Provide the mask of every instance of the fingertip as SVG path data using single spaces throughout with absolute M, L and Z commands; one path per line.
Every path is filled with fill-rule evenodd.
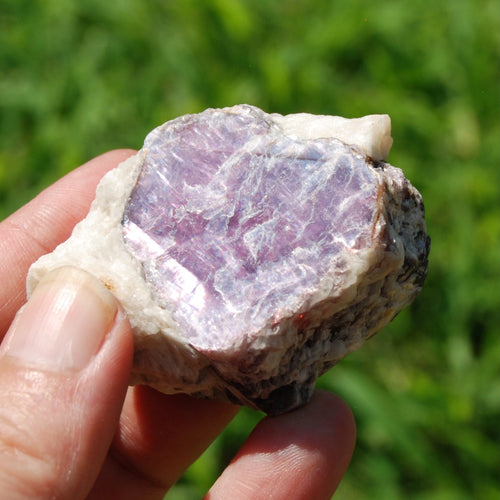
M 109 168 L 113 168 L 131 156 L 137 153 L 137 150 L 125 148 L 121 148 L 105 152 L 87 162 L 79 168 L 85 167 L 86 169 L 90 165 L 94 165 L 105 166 Z
M 276 450 L 287 447 L 290 442 L 299 445 L 303 451 L 302 457 L 309 459 L 314 456 L 321 457 L 321 465 L 328 464 L 332 467 L 326 467 L 331 478 L 337 478 L 339 483 L 350 462 L 354 449 L 356 437 L 356 424 L 352 411 L 345 401 L 335 394 L 324 391 L 316 391 L 310 401 L 304 406 L 294 411 L 275 417 L 268 417 L 262 421 L 255 430 L 258 443 L 266 443 Z
M 88 273 L 73 267 L 67 266 L 53 270 L 45 275 L 38 284 L 27 303 L 18 313 L 7 334 L 0 351 L 17 359 L 25 366 L 37 369 L 45 369 L 56 372 L 62 372 L 66 370 L 78 370 L 86 366 L 97 351 L 115 321 L 118 305 L 115 299 L 102 283 Z
M 317 391 L 308 404 L 294 411 L 275 417 L 266 417 L 258 424 L 237 455 L 210 491 L 208 498 L 214 499 L 222 498 L 229 493 L 235 498 L 301 498 L 330 499 L 346 471 L 353 453 L 356 433 L 354 417 L 348 405 L 338 396 L 322 391 Z
M 354 415 L 349 405 L 339 396 L 330 392 L 321 390 L 317 390 L 314 394 L 308 406 L 306 406 L 305 410 L 319 416 L 323 415 L 323 418 L 330 420 L 338 433 L 343 435 L 346 439 L 346 445 L 350 442 L 353 450 L 356 437 L 356 423 Z
M 340 397 L 330 392 L 317 390 L 313 397 L 309 406 L 303 410 L 310 414 L 310 419 L 317 421 L 320 429 L 317 435 L 317 439 L 322 442 L 327 454 L 336 465 L 336 470 L 338 474 L 338 483 L 348 467 L 354 451 L 356 440 L 356 423 L 354 415 L 348 404 Z

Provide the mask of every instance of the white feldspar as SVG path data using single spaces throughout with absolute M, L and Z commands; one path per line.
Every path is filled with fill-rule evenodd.
M 271 114 L 273 119 L 282 129 L 284 134 L 307 140 L 323 138 L 336 138 L 349 145 L 356 147 L 368 156 L 378 161 L 386 161 L 393 143 L 391 135 L 391 120 L 388 114 L 369 115 L 359 118 L 348 119 L 343 117 L 300 113 L 282 116 L 278 114 Z

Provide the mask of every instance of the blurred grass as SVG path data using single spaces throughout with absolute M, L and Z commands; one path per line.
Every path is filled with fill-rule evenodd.
M 352 116 L 389 112 L 393 121 L 394 146 L 388 161 L 402 168 L 424 196 L 432 244 L 429 277 L 420 298 L 382 333 L 323 377 L 319 385 L 342 395 L 352 407 L 358 422 L 359 436 L 354 458 L 336 499 L 498 499 L 499 495 L 500 350 L 499 343 L 499 238 L 500 234 L 499 175 L 500 155 L 499 95 L 499 18 L 497 2 L 488 0 L 317 1 L 211 0 L 201 1 L 117 0 L 113 2 L 57 0 L 0 0 L 0 220 L 63 174 L 101 152 L 118 147 L 140 147 L 145 134 L 155 126 L 178 115 L 247 101 L 273 113 L 306 112 Z M 169 499 L 199 499 L 260 417 L 245 410 L 168 495 Z

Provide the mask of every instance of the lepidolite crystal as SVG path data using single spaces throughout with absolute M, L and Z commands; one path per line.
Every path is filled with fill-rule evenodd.
M 111 249 L 119 237 L 122 247 L 119 252 L 101 251 L 98 258 L 110 261 L 106 270 L 95 262 L 82 266 L 105 281 L 123 302 L 136 332 L 135 383 L 147 383 L 165 392 L 183 392 L 241 403 L 275 414 L 295 408 L 309 400 L 317 377 L 389 322 L 404 307 L 414 299 L 422 287 L 426 273 L 430 238 L 426 234 L 422 198 L 398 169 L 324 132 L 296 134 L 285 116 L 270 115 L 246 105 L 183 116 L 150 132 L 135 162 L 129 162 L 132 180 L 122 196 L 98 195 L 93 210 L 101 213 L 116 203 L 122 208 L 113 216 Z M 75 264 L 75 242 L 70 250 L 58 250 L 57 264 Z M 113 269 L 113 259 L 122 255 L 130 270 Z M 140 276 L 140 291 L 119 282 L 135 281 L 130 276 Z M 103 192 L 114 184 L 108 179 L 99 189 Z M 91 214 L 91 227 L 100 216 Z M 309 114 L 304 124 L 315 123 Z

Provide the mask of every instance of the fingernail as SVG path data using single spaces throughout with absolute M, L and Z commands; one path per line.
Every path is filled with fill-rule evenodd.
M 63 267 L 50 272 L 40 281 L 26 305 L 17 314 L 2 344 L 0 353 L 15 358 L 23 364 L 33 368 L 52 371 L 79 370 L 84 368 L 98 351 L 106 334 L 112 326 L 117 310 L 117 303 L 112 295 L 101 282 L 86 272 L 72 267 Z

